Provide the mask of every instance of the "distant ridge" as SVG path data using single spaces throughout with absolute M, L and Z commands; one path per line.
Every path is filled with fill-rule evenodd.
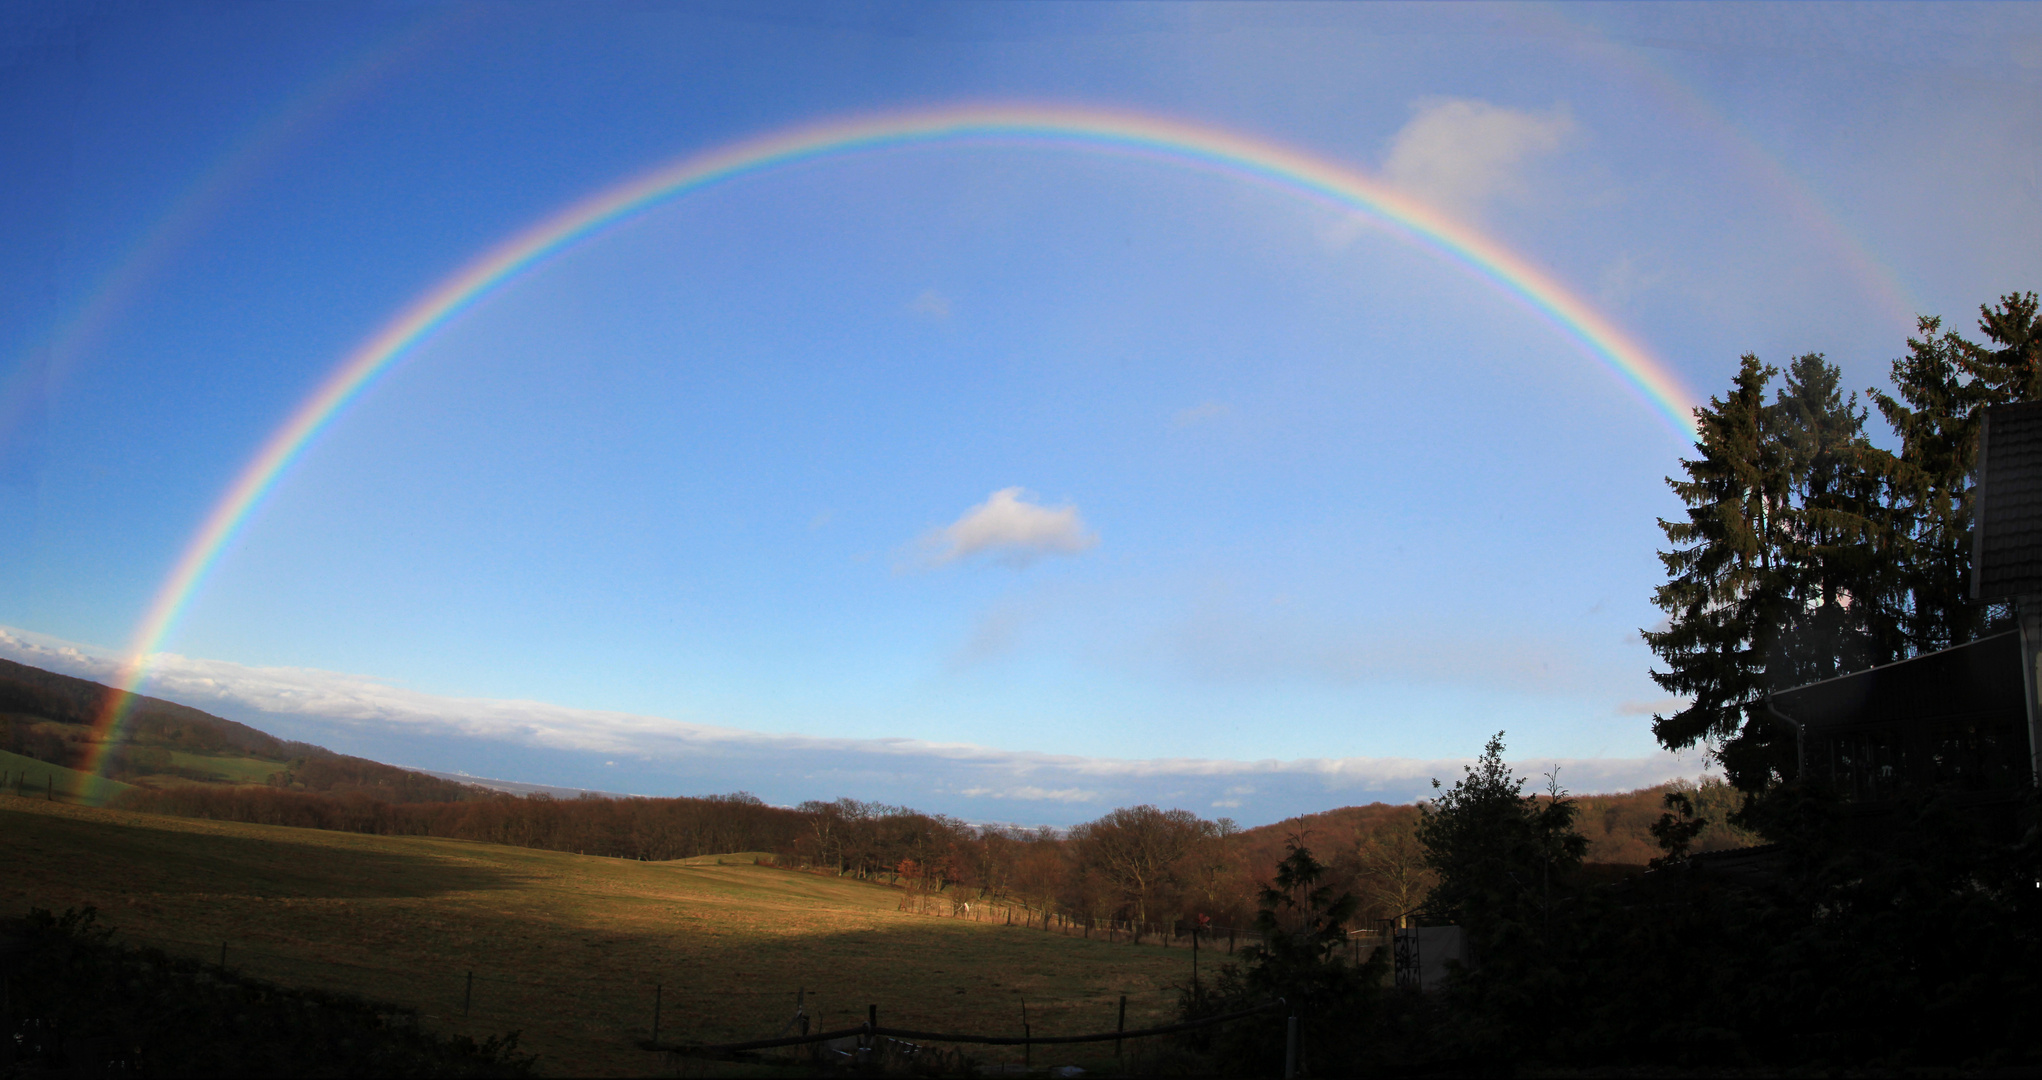
M 314 744 L 280 739 L 250 726 L 159 698 L 135 695 L 135 703 L 112 747 L 107 747 L 102 768 L 105 777 L 138 787 L 159 789 L 194 785 L 261 786 L 315 793 L 358 794 L 386 802 L 450 802 L 492 797 L 493 788 L 334 752 Z M 91 727 L 112 689 L 95 682 L 0 658 L 0 751 L 66 770 L 80 769 L 99 744 Z M 57 783 L 71 781 L 79 798 L 91 794 L 76 777 L 52 772 Z

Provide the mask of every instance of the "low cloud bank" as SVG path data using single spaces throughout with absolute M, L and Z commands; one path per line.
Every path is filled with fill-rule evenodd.
M 525 701 L 449 697 L 422 693 L 369 677 L 302 668 L 264 668 L 160 653 L 144 692 L 254 725 L 278 735 L 410 767 L 556 785 L 656 795 L 706 794 L 744 789 L 781 805 L 846 796 L 978 819 L 1069 826 L 1117 806 L 1151 803 L 1256 824 L 1353 803 L 1411 801 L 1430 796 L 1433 777 L 1451 783 L 1470 759 L 1346 758 L 1263 760 L 1093 758 L 908 739 L 859 739 L 771 735 L 694 722 Z M 1564 785 L 1577 792 L 1623 790 L 1701 774 L 1700 758 L 1661 754 L 1646 758 L 1518 759 L 1519 770 L 1537 776 L 1558 767 Z M 103 682 L 113 679 L 118 662 L 105 651 L 0 627 L 0 658 Z

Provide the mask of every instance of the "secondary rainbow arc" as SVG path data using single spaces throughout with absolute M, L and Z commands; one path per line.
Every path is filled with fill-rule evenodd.
M 155 653 L 219 556 L 269 490 L 324 427 L 410 349 L 487 294 L 571 244 L 663 202 L 710 186 L 806 161 L 920 144 L 1016 140 L 1144 157 L 1227 175 L 1367 215 L 1408 240 L 1453 262 L 1509 296 L 1603 365 L 1684 439 L 1693 440 L 1692 396 L 1650 352 L 1548 273 L 1483 233 L 1350 167 L 1237 132 L 1132 113 L 1074 107 L 972 106 L 860 118 L 788 129 L 688 156 L 579 201 L 503 241 L 421 295 L 343 360 L 264 442 L 205 518 L 154 597 L 133 636 L 131 646 L 96 725 L 98 750 L 87 770 L 97 773 Z

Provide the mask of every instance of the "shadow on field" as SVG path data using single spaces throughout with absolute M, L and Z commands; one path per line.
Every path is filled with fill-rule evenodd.
M 682 1040 L 705 1042 L 737 1041 L 782 1035 L 793 1015 L 797 991 L 804 994 L 805 1011 L 818 1030 L 857 1025 L 875 1005 L 884 1024 L 926 1030 L 1021 1036 L 1024 1022 L 1036 1036 L 1073 1035 L 1115 1030 L 1121 995 L 1128 996 L 1128 1028 L 1175 1021 L 1176 986 L 1191 982 L 1191 950 L 1116 942 L 929 916 L 884 922 L 862 930 L 789 928 L 781 933 L 736 933 L 706 937 L 613 926 L 610 960 L 628 957 L 647 983 L 661 967 L 668 973 L 666 1033 Z M 1230 956 L 1205 950 L 1203 972 L 1208 979 Z
M 337 850 L 331 843 L 298 842 L 279 829 L 278 836 L 258 838 L 228 834 L 195 833 L 174 828 L 101 820 L 85 821 L 14 811 L 0 797 L 0 851 L 13 866 L 50 886 L 72 885 L 88 892 L 111 890 L 129 895 L 244 894 L 273 898 L 354 899 L 429 897 L 451 892 L 514 888 L 519 877 L 487 865 L 367 847 Z
M 814 1031 L 856 1026 L 875 1005 L 883 1024 L 930 1031 L 1050 1035 L 1113 1031 L 1125 993 L 1129 1029 L 1168 1021 L 1175 998 L 1166 988 L 1189 979 L 1190 952 L 898 911 L 899 890 L 826 877 L 740 866 L 694 868 L 492 845 L 228 824 L 19 802 L 0 794 L 0 901 L 64 910 L 93 904 L 126 941 L 156 944 L 286 985 L 349 993 L 414 1009 L 432 1030 L 480 1038 L 518 1029 L 549 1071 L 570 1075 L 636 1075 L 661 1069 L 661 1058 L 639 1048 L 659 1024 L 660 1039 L 715 1043 L 777 1036 L 794 1023 L 797 994 Z M 1097 1064 L 1093 1059 L 1036 1048 L 1032 1053 L 988 1048 L 976 1060 L 1005 1064 Z

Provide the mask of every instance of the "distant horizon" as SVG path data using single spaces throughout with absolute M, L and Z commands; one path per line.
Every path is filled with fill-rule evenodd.
M 485 780 L 524 788 L 633 797 L 705 797 L 746 792 L 778 807 L 847 797 L 1006 826 L 1068 828 L 1119 806 L 1154 804 L 1259 827 L 1299 815 L 1377 802 L 1401 805 L 1423 802 L 1434 778 L 1450 785 L 1477 756 L 1423 760 L 1357 757 L 1301 760 L 1090 759 L 1025 750 L 894 740 L 820 740 L 523 702 L 438 698 L 354 676 L 303 670 L 259 671 L 219 662 L 167 656 L 144 695 L 213 713 L 275 735 L 447 779 Z M 1648 759 L 1563 759 L 1512 751 L 1512 765 L 1534 781 L 1555 767 L 1571 794 L 1612 794 L 1714 775 L 1671 754 Z M 0 658 L 96 682 L 118 669 L 116 654 L 0 626 Z M 634 777 L 641 790 L 621 790 L 605 777 Z M 378 744 L 408 748 L 414 757 L 373 752 Z M 1032 819 L 1018 808 L 1042 807 Z

